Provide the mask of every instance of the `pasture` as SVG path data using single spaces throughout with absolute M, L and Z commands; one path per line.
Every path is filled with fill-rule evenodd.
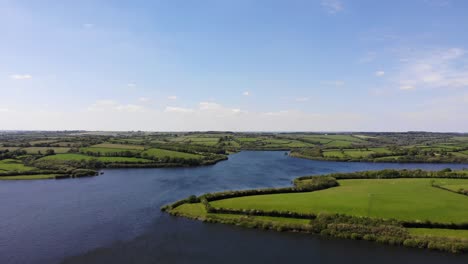
M 466 222 L 468 218 L 468 197 L 432 187 L 429 179 L 374 179 L 370 180 L 339 180 L 340 186 L 316 192 L 294 193 L 250 196 L 227 199 L 211 202 L 212 206 L 216 207 L 240 209 L 254 209 L 292 211 L 307 213 L 339 213 L 351 215 L 403 220 L 420 221 L 428 220 L 437 222 L 454 223 Z M 468 185 L 468 180 L 453 180 L 458 181 L 465 181 Z M 452 179 L 443 179 L 449 183 Z

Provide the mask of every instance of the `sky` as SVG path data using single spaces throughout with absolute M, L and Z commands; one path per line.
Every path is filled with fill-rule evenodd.
M 235 131 L 411 131 L 468 132 L 468 0 L 418 0 L 406 1 L 344 0 L 199 0 L 134 1 L 72 0 L 49 1 L 0 0 L 0 130 L 111 130 L 188 131 L 224 130 Z

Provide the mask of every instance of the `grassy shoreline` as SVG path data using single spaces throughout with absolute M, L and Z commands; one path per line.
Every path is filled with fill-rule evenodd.
M 302 177 L 294 182 L 294 187 L 289 188 L 237 191 L 206 194 L 199 197 L 193 196 L 161 208 L 170 214 L 208 222 L 230 224 L 247 227 L 281 231 L 303 232 L 328 236 L 373 241 L 387 244 L 439 250 L 456 253 L 468 253 L 468 201 L 466 196 L 443 190 L 432 185 L 433 181 L 442 181 L 446 184 L 454 184 L 468 183 L 468 175 L 464 172 L 459 173 L 444 171 L 439 172 L 439 176 L 423 178 L 417 175 L 413 178 L 402 178 L 409 171 L 402 171 L 400 177 L 393 176 L 387 171 L 379 171 L 366 174 L 360 173 L 341 174 L 342 179 L 337 180 L 338 185 L 324 184 L 314 179 L 324 177 Z M 306 185 L 312 186 L 320 184 L 322 188 L 299 189 Z M 427 171 L 428 176 L 436 173 Z M 327 176 L 328 182 L 334 175 Z M 364 174 L 371 178 L 362 179 Z M 373 197 L 370 193 L 379 194 Z M 414 171 L 420 175 L 422 171 Z

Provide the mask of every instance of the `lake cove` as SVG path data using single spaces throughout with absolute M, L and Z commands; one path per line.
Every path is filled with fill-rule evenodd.
M 359 163 L 316 161 L 285 156 L 284 152 L 246 151 L 228 156 L 229 160 L 220 162 L 212 166 L 188 168 L 108 169 L 99 177 L 54 181 L 47 180 L 27 181 L 2 181 L 0 185 L 0 229 L 0 263 L 114 263 L 218 263 L 300 261 L 327 263 L 342 263 L 350 259 L 364 263 L 468 263 L 467 255 L 458 255 L 400 247 L 394 247 L 366 242 L 327 238 L 312 235 L 241 228 L 236 226 L 205 223 L 172 216 L 160 212 L 161 206 L 192 195 L 201 195 L 208 192 L 291 186 L 292 179 L 305 175 L 384 169 L 411 169 L 440 170 L 446 168 L 461 169 L 468 166 L 461 164 L 415 164 Z

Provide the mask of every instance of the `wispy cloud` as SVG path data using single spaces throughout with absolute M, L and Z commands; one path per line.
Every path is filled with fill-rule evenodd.
M 177 100 L 177 96 L 173 95 L 171 96 L 166 97 L 170 100 Z
M 140 97 L 138 100 L 139 102 L 146 103 L 151 101 L 151 99 L 147 97 Z
M 32 79 L 32 75 L 28 74 L 14 74 L 10 76 L 11 79 L 18 80 L 25 80 Z
M 194 110 L 189 108 L 177 107 L 167 106 L 164 111 L 164 112 L 169 113 L 190 113 L 194 112 Z
M 322 7 L 323 7 L 331 14 L 335 14 L 342 11 L 344 8 L 342 3 L 338 0 L 323 0 L 321 3 Z
M 114 100 L 108 99 L 104 99 L 106 100 L 99 100 L 87 108 L 88 111 L 97 112 L 117 112 L 115 111 L 122 112 L 142 112 L 144 111 L 144 107 L 140 105 L 130 104 L 121 104 Z
M 134 83 L 129 83 L 126 85 L 130 88 L 135 88 L 137 85 Z
M 87 23 L 83 24 L 83 27 L 87 29 L 90 29 L 94 27 L 95 25 L 91 23 Z
M 406 90 L 415 89 L 440 88 L 464 88 L 468 87 L 468 62 L 465 55 L 466 51 L 459 48 L 449 48 L 451 49 L 437 50 L 430 50 L 421 56 L 405 58 L 402 62 L 400 73 L 397 80 L 399 84 L 400 89 Z
M 381 77 L 385 75 L 385 72 L 383 71 L 376 71 L 375 74 L 377 77 Z
M 247 96 L 251 95 L 250 94 L 250 92 L 248 91 L 246 91 L 242 93 L 242 95 Z

